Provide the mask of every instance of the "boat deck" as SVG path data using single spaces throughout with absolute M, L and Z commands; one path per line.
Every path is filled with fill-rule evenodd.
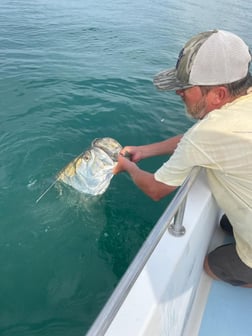
M 243 288 L 230 285 L 221 281 L 213 281 L 204 273 L 201 278 L 199 292 L 193 307 L 193 310 L 190 323 L 185 333 L 186 336 L 192 335 L 203 336 L 251 336 L 252 334 L 251 328 L 252 306 L 252 288 Z M 233 238 L 231 236 L 225 235 L 221 229 L 217 228 L 210 250 L 224 243 L 232 242 Z
M 252 334 L 251 326 L 252 308 L 252 289 L 248 288 L 235 287 L 225 283 L 217 281 L 212 281 L 210 290 L 207 302 L 200 327 L 198 336 L 214 336 L 212 335 L 221 336 L 251 336 Z

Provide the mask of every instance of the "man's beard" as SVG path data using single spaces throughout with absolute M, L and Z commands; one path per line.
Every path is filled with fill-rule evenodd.
M 185 107 L 187 116 L 190 118 L 197 119 L 203 119 L 206 113 L 206 102 L 204 97 L 202 97 L 199 102 L 195 103 L 197 104 L 192 105 L 189 107 L 186 105 Z

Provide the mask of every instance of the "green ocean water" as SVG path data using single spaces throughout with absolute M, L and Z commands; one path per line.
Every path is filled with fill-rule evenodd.
M 112 1 L 50 0 L 0 0 L 0 154 L 0 335 L 7 336 L 59 336 L 84 335 L 167 205 L 171 196 L 157 203 L 150 200 L 136 188 L 126 174 L 115 176 L 105 194 L 99 197 L 87 197 L 67 188 L 54 188 L 36 205 L 36 199 L 53 181 L 56 173 L 72 159 L 88 147 L 94 138 L 107 136 L 115 138 L 123 145 L 138 145 L 158 141 L 186 130 L 193 123 L 185 117 L 183 104 L 174 93 L 157 92 L 152 83 L 152 76 L 162 69 L 174 66 L 179 51 L 188 38 L 200 31 L 216 28 L 231 30 L 245 39 L 252 47 L 251 22 L 252 4 L 247 1 L 213 1 L 209 4 L 197 0 L 183 2 L 159 0 Z M 152 158 L 139 164 L 145 169 L 154 172 L 167 158 Z

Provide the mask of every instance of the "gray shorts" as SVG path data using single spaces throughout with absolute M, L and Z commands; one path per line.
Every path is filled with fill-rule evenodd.
M 235 247 L 235 243 L 230 243 L 232 244 L 223 245 L 217 248 L 208 254 L 208 263 L 211 270 L 218 278 L 235 286 L 241 286 L 249 284 L 252 284 L 252 269 L 242 262 L 237 253 Z

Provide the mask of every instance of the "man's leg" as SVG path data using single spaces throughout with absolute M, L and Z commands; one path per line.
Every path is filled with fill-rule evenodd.
M 237 253 L 234 243 L 218 247 L 207 255 L 204 262 L 204 268 L 207 274 L 211 277 L 216 280 L 220 280 L 232 284 L 230 285 L 252 288 L 252 269 L 242 262 Z

